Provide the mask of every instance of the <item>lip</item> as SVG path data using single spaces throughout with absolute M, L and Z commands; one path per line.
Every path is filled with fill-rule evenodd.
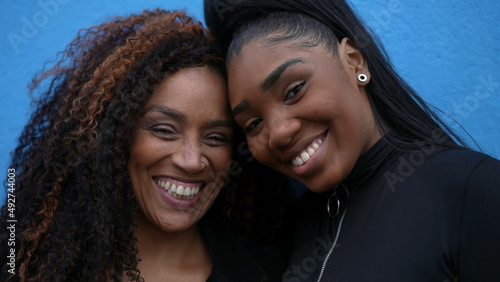
M 181 179 L 168 176 L 156 176 L 152 178 L 152 180 L 155 186 L 160 193 L 161 198 L 168 204 L 174 207 L 181 208 L 192 208 L 197 205 L 199 201 L 204 189 L 207 187 L 207 183 L 202 181 Z M 187 187 L 200 186 L 200 190 L 193 198 L 189 199 L 180 199 L 176 198 L 171 195 L 162 187 L 156 183 L 155 179 L 164 181 L 168 180 L 176 184 L 180 184 Z
M 292 171 L 297 175 L 303 175 L 315 170 L 314 167 L 322 157 L 324 153 L 328 131 L 326 131 L 321 134 L 313 138 L 309 139 L 310 141 L 302 147 L 297 147 L 301 150 L 293 151 L 297 152 L 291 157 L 287 163 Z M 305 164 L 298 166 L 294 166 L 290 161 L 306 148 L 314 142 L 320 138 L 324 138 L 323 142 L 320 146 L 316 152 Z

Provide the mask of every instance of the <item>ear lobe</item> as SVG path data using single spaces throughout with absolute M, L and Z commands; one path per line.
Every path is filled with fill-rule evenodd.
M 355 46 L 350 38 L 344 37 L 339 44 L 339 50 L 342 54 L 341 55 L 346 63 L 346 67 L 351 70 L 356 77 L 360 86 L 365 86 L 369 81 L 371 77 L 365 60 L 362 54 Z M 361 74 L 365 74 L 367 78 L 365 81 L 358 80 L 358 76 Z

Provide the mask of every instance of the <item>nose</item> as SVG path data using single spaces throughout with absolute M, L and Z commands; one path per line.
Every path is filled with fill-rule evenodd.
M 285 118 L 277 116 L 272 119 L 268 129 L 269 131 L 269 137 L 268 144 L 271 149 L 278 149 L 287 146 L 291 141 L 296 134 L 300 129 L 300 123 L 298 120 L 291 118 Z
M 204 170 L 209 164 L 208 159 L 202 154 L 202 150 L 198 144 L 192 144 L 191 143 L 183 145 L 176 153 L 172 154 L 171 159 L 174 165 L 183 170 L 189 174 L 195 174 L 200 172 Z

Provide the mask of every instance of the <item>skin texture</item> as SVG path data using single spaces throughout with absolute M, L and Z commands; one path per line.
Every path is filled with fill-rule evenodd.
M 171 174 L 177 177 L 202 179 L 208 183 L 217 176 L 222 181 L 224 173 L 218 176 L 219 164 L 214 164 L 213 155 L 225 158 L 224 154 L 206 153 L 213 148 L 200 141 L 198 143 L 207 166 L 203 173 L 191 174 L 170 163 L 168 154 L 180 149 L 177 142 L 156 137 L 143 119 L 145 105 L 152 96 L 154 88 L 165 78 L 183 69 L 206 66 L 222 75 L 225 67 L 216 43 L 201 23 L 187 16 L 184 12 L 155 9 L 112 18 L 98 25 L 80 30 L 54 61 L 47 62 L 39 73 L 34 75 L 28 94 L 36 96 L 33 112 L 20 137 L 9 167 L 16 169 L 16 217 L 18 225 L 16 229 L 16 270 L 14 274 L 8 273 L 10 249 L 0 247 L 0 281 L 116 281 L 121 272 L 125 281 L 144 281 L 142 274 L 148 274 L 147 268 L 156 262 L 164 264 L 162 271 L 178 271 L 177 267 L 149 255 L 147 245 L 154 252 L 162 248 L 156 243 L 170 241 L 163 254 L 172 249 L 172 257 L 184 262 L 184 258 L 192 253 L 186 246 L 198 247 L 202 242 L 198 233 L 182 237 L 186 244 L 166 235 L 180 234 L 195 222 L 210 204 L 205 200 L 190 211 L 185 208 L 183 214 L 158 201 L 149 201 L 148 197 L 154 197 L 153 187 L 149 173 Z M 279 220 L 277 211 L 272 214 L 262 212 L 243 222 L 237 219 L 250 208 L 238 204 L 246 195 L 269 202 L 275 199 L 266 195 L 246 193 L 247 189 L 235 189 L 247 186 L 236 181 L 224 192 L 231 193 L 231 198 L 220 195 L 205 216 L 245 235 L 250 233 L 240 227 L 250 221 L 249 230 L 256 225 L 254 234 L 262 234 Z M 191 106 L 189 112 L 202 112 L 204 104 L 216 110 L 209 101 L 214 98 L 216 105 L 225 105 L 219 102 L 227 93 L 225 79 L 212 75 L 209 79 L 197 80 L 191 76 L 188 83 L 201 85 L 210 91 L 210 96 Z M 9 215 L 8 205 L 4 205 L 0 212 L 0 245 L 5 246 L 10 238 L 7 219 Z M 264 215 L 272 219 L 265 225 L 253 224 Z M 132 185 L 131 173 L 134 178 L 135 192 L 142 191 L 136 198 Z M 191 88 L 181 93 L 185 95 L 201 88 Z M 165 229 L 179 232 L 167 232 L 159 228 L 162 224 Z M 133 164 L 128 164 L 134 151 Z M 148 231 L 152 237 L 142 237 Z M 166 212 L 155 213 L 164 207 Z M 154 154 L 146 148 L 155 148 Z M 231 214 L 224 209 L 231 209 Z
M 136 219 L 139 256 L 142 260 L 139 267 L 144 278 L 154 281 L 169 279 L 176 281 L 205 281 L 212 270 L 210 256 L 197 227 L 197 223 L 210 207 L 222 187 L 226 170 L 231 158 L 231 141 L 232 137 L 231 118 L 226 95 L 225 83 L 221 75 L 206 67 L 183 69 L 169 76 L 158 85 L 144 107 L 144 111 L 134 136 L 134 142 L 130 149 L 130 159 L 128 167 L 132 182 L 134 192 L 140 211 Z M 190 200 L 175 199 L 156 183 L 157 179 L 169 180 L 185 186 L 201 183 L 201 189 L 197 196 Z
M 338 184 L 349 174 L 359 157 L 365 152 L 381 137 L 378 131 L 371 106 L 364 87 L 370 81 L 358 82 L 357 75 L 363 73 L 370 78 L 370 74 L 360 52 L 352 46 L 351 41 L 345 37 L 338 45 L 338 57 L 333 56 L 320 46 L 312 47 L 302 47 L 290 42 L 284 42 L 269 46 L 263 43 L 265 37 L 250 42 L 229 62 L 228 71 L 229 100 L 237 124 L 245 130 L 250 149 L 258 161 L 305 184 L 313 192 L 324 192 Z M 295 168 L 290 161 L 319 138 L 324 141 L 307 163 Z M 286 65 L 280 75 L 263 83 L 277 68 Z

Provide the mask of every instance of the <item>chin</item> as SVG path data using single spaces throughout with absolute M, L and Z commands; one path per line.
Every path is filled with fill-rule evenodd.
M 308 181 L 300 181 L 299 179 L 299 182 L 303 183 L 311 192 L 318 193 L 323 193 L 328 191 L 332 189 L 335 185 L 333 184 L 323 182 L 323 183 L 314 182 Z
M 328 185 L 329 186 L 321 185 L 306 185 L 309 190 L 315 193 L 319 193 L 318 194 L 326 192 L 332 189 L 334 186 Z
M 180 222 L 179 222 L 175 224 L 171 224 L 160 226 L 158 227 L 165 232 L 169 233 L 173 233 L 182 232 L 188 230 L 197 224 L 197 221 L 187 220 L 188 221 Z

